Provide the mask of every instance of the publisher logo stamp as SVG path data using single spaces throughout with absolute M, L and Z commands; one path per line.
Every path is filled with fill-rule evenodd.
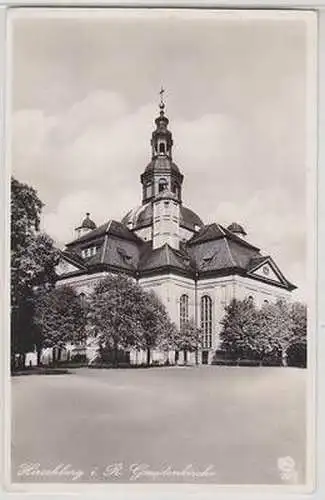
M 277 463 L 280 476 L 283 481 L 288 483 L 293 484 L 297 483 L 298 479 L 298 474 L 296 468 L 295 460 L 290 456 L 287 456 L 283 457 L 279 457 Z

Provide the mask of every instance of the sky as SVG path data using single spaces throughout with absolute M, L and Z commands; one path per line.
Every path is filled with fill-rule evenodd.
M 275 260 L 287 278 L 299 287 L 298 295 L 303 297 L 306 289 L 306 47 L 306 25 L 304 20 L 286 16 L 280 19 L 250 18 L 244 15 L 184 15 L 170 11 L 161 15 L 127 12 L 121 14 L 79 15 L 15 18 L 12 25 L 11 91 L 11 159 L 13 176 L 34 186 L 44 204 L 42 226 L 60 246 L 73 239 L 75 230 L 87 211 L 98 225 L 112 218 L 119 221 L 130 209 L 141 204 L 140 176 L 150 159 L 150 138 L 158 112 L 159 92 L 162 85 L 165 89 L 166 110 L 174 140 L 173 158 L 184 175 L 183 203 L 199 214 L 205 223 L 216 222 L 227 225 L 234 221 L 241 223 L 248 234 L 247 239 Z

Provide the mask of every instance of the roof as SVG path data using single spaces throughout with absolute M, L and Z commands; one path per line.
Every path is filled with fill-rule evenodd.
M 182 242 L 179 251 L 166 244 L 154 250 L 151 241 L 145 242 L 138 237 L 121 222 L 111 220 L 76 240 L 70 242 L 62 253 L 62 258 L 75 265 L 76 269 L 71 275 L 97 272 L 101 270 L 110 270 L 114 272 L 126 272 L 135 277 L 144 276 L 151 274 L 159 275 L 163 272 L 175 272 L 191 278 L 196 277 L 209 277 L 239 275 L 245 276 L 265 282 L 272 282 L 256 271 L 265 263 L 269 263 L 276 274 L 278 281 L 273 280 L 273 285 L 291 290 L 296 287 L 285 278 L 270 256 L 263 256 L 258 248 L 247 242 L 219 224 L 215 223 L 204 226 L 188 241 Z M 88 258 L 82 258 L 83 249 L 93 248 L 96 252 L 89 252 Z
M 180 172 L 179 168 L 169 157 L 165 156 L 156 156 L 158 157 L 154 157 L 146 167 L 143 175 L 149 174 L 153 172 L 153 171 L 157 172 L 161 172 L 164 173 L 170 171 L 180 177 L 183 178 L 183 176 Z
M 153 221 L 153 210 L 152 201 L 140 206 L 130 211 L 124 216 L 122 220 L 122 224 L 126 226 L 130 223 L 132 223 L 132 229 L 139 229 L 151 225 Z M 201 219 L 195 212 L 188 208 L 180 204 L 180 226 L 195 232 L 198 226 L 200 228 L 204 226 L 204 225 Z
M 243 227 L 239 224 L 235 222 L 233 222 L 226 228 L 233 233 L 237 233 L 246 236 L 247 234 Z
M 192 263 L 190 257 L 184 252 L 176 250 L 167 244 L 163 245 L 163 246 L 153 250 L 149 246 L 143 254 L 139 264 L 139 270 L 140 272 L 166 269 L 167 268 L 181 271 L 187 273 L 193 273 Z
M 238 243 L 243 246 L 259 251 L 259 249 L 241 238 L 221 225 L 216 223 L 212 223 L 204 226 L 200 230 L 200 231 L 191 238 L 188 243 L 190 245 L 196 244 L 208 241 L 213 241 L 222 238 L 226 238 L 230 240 Z
M 111 220 L 93 230 L 70 242 L 66 246 L 68 247 L 75 246 L 79 244 L 89 242 L 93 240 L 97 239 L 108 233 L 119 237 L 124 239 L 137 242 L 142 241 L 122 223 L 114 220 Z

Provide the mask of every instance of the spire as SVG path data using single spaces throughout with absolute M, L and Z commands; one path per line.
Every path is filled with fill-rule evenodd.
M 161 89 L 159 93 L 160 95 L 160 101 L 159 108 L 163 110 L 165 106 L 165 104 L 163 99 L 163 95 L 165 92 L 165 90 L 162 86 Z
M 172 160 L 172 152 L 173 140 L 171 131 L 168 128 L 169 121 L 165 113 L 165 102 L 164 98 L 165 90 L 162 86 L 159 95 L 160 99 L 159 104 L 159 116 L 156 117 L 155 122 L 156 127 L 152 134 L 151 139 L 152 157 L 150 162 L 141 176 L 141 181 L 143 188 L 143 204 L 153 200 L 155 196 L 163 190 L 167 189 L 176 195 L 178 200 L 181 201 L 181 188 L 183 180 L 183 176 L 180 172 L 177 166 Z
M 159 108 L 160 109 L 159 116 L 155 119 L 156 129 L 153 133 L 151 141 L 152 149 L 152 158 L 159 156 L 167 157 L 171 158 L 172 148 L 173 143 L 172 139 L 172 135 L 168 128 L 169 121 L 165 114 L 165 105 L 164 96 L 165 90 L 162 86 L 159 93 L 160 97 Z

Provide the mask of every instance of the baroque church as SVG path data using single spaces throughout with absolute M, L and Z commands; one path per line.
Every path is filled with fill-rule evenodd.
M 161 97 L 159 115 L 155 120 L 155 127 L 151 139 L 151 159 L 140 177 L 142 196 L 141 205 L 128 211 L 121 221 L 109 220 L 98 227 L 88 213 L 75 232 L 75 239 L 66 245 L 57 268 L 57 286 L 70 285 L 80 294 L 88 295 L 100 279 L 111 273 L 125 273 L 137 281 L 145 289 L 155 291 L 166 307 L 172 321 L 181 326 L 182 322 L 192 319 L 203 331 L 203 341 L 198 362 L 205 364 L 210 363 L 219 344 L 220 322 L 224 314 L 224 308 L 234 298 L 243 299 L 248 296 L 259 307 L 265 302 L 290 297 L 290 292 L 296 288 L 283 274 L 270 255 L 263 255 L 258 247 L 252 244 L 244 227 L 235 221 L 227 227 L 219 223 L 204 224 L 199 215 L 185 205 L 183 201 L 183 183 L 184 175 L 173 159 L 173 136 L 168 127 L 169 121 L 165 113 L 165 104 Z M 90 342 L 88 357 L 94 356 L 95 348 Z M 153 358 L 159 360 L 162 353 L 153 353 Z

